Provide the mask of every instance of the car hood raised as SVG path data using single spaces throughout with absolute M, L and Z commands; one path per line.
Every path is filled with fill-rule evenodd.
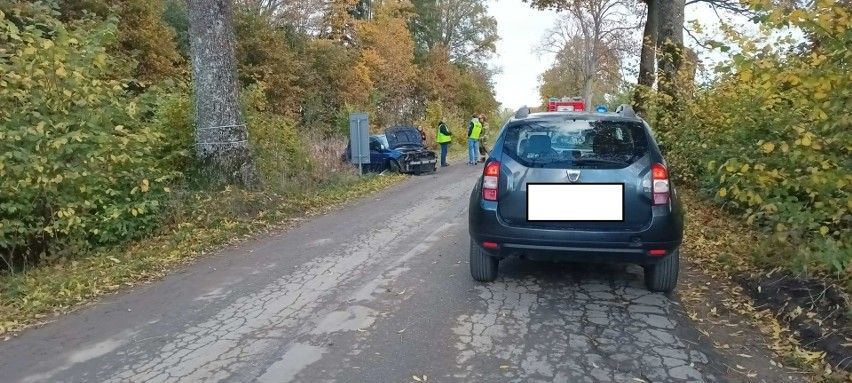
M 415 127 L 398 126 L 400 127 L 390 127 L 385 130 L 385 134 L 389 145 L 392 150 L 403 146 L 412 146 L 422 148 L 423 144 L 420 133 Z

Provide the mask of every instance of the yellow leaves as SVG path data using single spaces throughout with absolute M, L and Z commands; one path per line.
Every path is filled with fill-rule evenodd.
M 105 65 L 106 61 L 106 55 L 102 53 L 95 55 L 94 60 L 95 65 L 100 67 L 101 66 Z
M 60 66 L 60 67 L 56 69 L 54 73 L 58 76 L 58 77 L 63 78 L 67 77 L 67 72 L 64 66 Z
M 820 234 L 824 236 L 828 234 L 830 230 L 827 226 L 821 226 L 819 230 Z
M 775 147 L 775 146 L 773 143 L 769 142 L 766 143 L 765 143 L 761 146 L 761 150 L 765 153 L 770 153 L 774 151 Z
M 24 48 L 23 53 L 26 55 L 32 55 L 36 53 L 37 52 L 37 48 L 31 46 L 27 46 L 29 47 Z
M 795 9 L 789 16 L 791 21 L 795 23 L 796 23 L 806 18 L 804 10 L 799 9 Z
M 53 41 L 48 39 L 46 39 L 42 41 L 42 45 L 41 43 L 43 49 L 49 49 L 53 47 L 54 45 Z
M 721 188 L 720 189 L 718 193 L 720 195 L 718 196 L 725 197 L 727 196 L 727 189 L 723 187 Z
M 780 148 L 783 153 L 788 153 L 789 151 L 789 145 L 785 142 L 783 143 L 782 143 Z
M 141 192 L 144 193 L 148 191 L 149 189 L 149 181 L 146 179 L 142 181 L 140 187 Z
M 790 85 L 795 86 L 799 85 L 801 82 L 800 77 L 794 74 L 792 74 L 788 76 L 788 83 L 789 81 Z
M 752 72 L 749 70 L 745 70 L 740 73 L 740 77 L 742 81 L 747 82 L 751 80 L 752 78 Z
M 52 140 L 50 145 L 52 148 L 59 149 L 68 142 L 67 141 L 67 140 L 63 138 L 63 139 Z
M 800 144 L 803 146 L 810 146 L 812 142 L 809 134 L 807 134 L 800 140 Z

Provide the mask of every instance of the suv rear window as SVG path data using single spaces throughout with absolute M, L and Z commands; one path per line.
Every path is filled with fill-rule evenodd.
M 504 153 L 523 165 L 529 167 L 566 168 L 622 168 L 630 165 L 649 153 L 649 144 L 643 123 L 629 121 L 596 120 L 574 119 L 570 120 L 539 120 L 519 121 L 507 127 L 503 147 Z

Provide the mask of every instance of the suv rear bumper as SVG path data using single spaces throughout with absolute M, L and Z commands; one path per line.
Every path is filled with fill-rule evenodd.
M 516 255 L 532 259 L 601 263 L 615 263 L 652 264 L 664 259 L 679 248 L 682 242 L 683 228 L 683 216 L 679 206 L 676 202 L 670 212 L 668 207 L 655 207 L 655 214 L 647 226 L 641 229 L 632 231 L 591 231 L 521 227 L 509 225 L 497 215 L 496 203 L 486 201 L 473 197 L 471 203 L 469 214 L 469 232 L 471 239 L 479 245 L 487 253 L 498 258 L 504 258 Z M 498 247 L 482 246 L 486 242 Z

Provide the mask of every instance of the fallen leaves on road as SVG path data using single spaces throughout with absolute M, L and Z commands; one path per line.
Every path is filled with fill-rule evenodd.
M 414 376 L 413 374 L 412 379 L 418 382 L 427 381 L 428 379 L 427 375 L 422 375 L 422 377 L 415 375 Z

